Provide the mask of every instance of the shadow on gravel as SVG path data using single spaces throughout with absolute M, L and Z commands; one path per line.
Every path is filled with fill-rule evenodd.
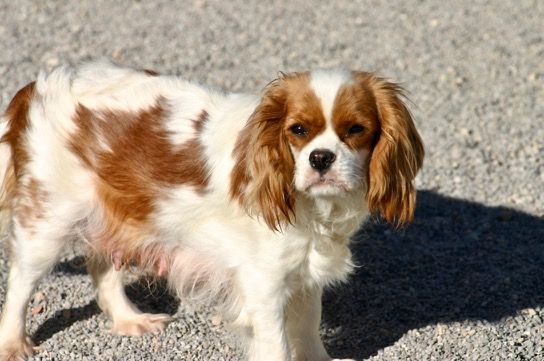
M 101 312 L 96 302 L 92 300 L 92 302 L 84 306 L 60 310 L 56 312 L 54 316 L 46 320 L 36 331 L 32 336 L 32 340 L 38 345 L 45 341 L 57 333 L 69 327 L 76 322 L 86 320 Z
M 396 232 L 383 223 L 369 224 L 357 237 L 353 250 L 359 268 L 349 284 L 341 286 L 325 295 L 323 321 L 326 327 L 335 331 L 325 336 L 329 352 L 336 357 L 366 358 L 375 354 L 381 349 L 394 343 L 409 330 L 439 323 L 468 320 L 494 321 L 512 315 L 523 309 L 544 305 L 544 218 L 501 207 L 491 207 L 467 201 L 445 197 L 429 191 L 419 191 L 415 222 L 404 230 Z
M 467 201 L 445 197 L 429 191 L 419 191 L 415 222 L 404 230 L 396 232 L 386 224 L 370 222 L 358 235 L 353 248 L 355 261 L 361 266 L 348 284 L 341 286 L 325 295 L 323 320 L 325 327 L 334 331 L 324 336 L 330 354 L 339 357 L 355 357 L 359 360 L 375 354 L 381 349 L 393 344 L 409 330 L 439 323 L 468 320 L 494 321 L 512 315 L 523 309 L 544 305 L 544 219 L 504 207 L 491 207 Z M 127 286 L 127 295 L 145 312 L 174 314 L 180 302 L 167 292 L 164 283 L 148 283 L 145 279 Z M 76 322 L 88 319 L 101 312 L 94 301 L 85 306 L 61 310 L 42 324 L 32 337 L 39 344 Z M 77 257 L 57 266 L 56 272 L 78 275 L 86 273 L 83 258 Z
M 179 304 L 179 300 L 170 294 L 166 286 L 166 282 L 161 280 L 157 281 L 143 278 L 135 282 L 131 283 L 125 287 L 126 294 L 141 311 L 149 313 L 165 313 L 173 315 L 177 311 Z M 50 338 L 56 333 L 61 331 L 69 327 L 76 322 L 86 320 L 102 312 L 95 301 L 93 301 L 84 306 L 60 310 L 56 312 L 54 316 L 46 320 L 36 331 L 32 337 L 33 341 L 38 345 Z M 67 274 L 86 274 L 84 263 L 84 257 L 78 256 L 68 261 L 60 263 L 55 269 L 55 271 Z M 105 328 L 103 332 L 109 332 Z

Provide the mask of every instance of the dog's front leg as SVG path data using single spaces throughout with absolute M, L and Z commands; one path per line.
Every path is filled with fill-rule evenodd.
M 274 279 L 269 275 L 253 270 L 250 272 L 244 272 L 241 282 L 244 303 L 242 308 L 245 315 L 248 319 L 250 328 L 248 334 L 248 361 L 291 361 L 291 357 L 287 340 L 286 329 L 285 311 L 288 295 L 283 280 Z
M 339 360 L 341 359 L 331 359 L 324 346 L 319 333 L 322 309 L 322 288 L 317 287 L 301 289 L 291 297 L 287 307 L 287 329 L 293 355 L 293 361 L 355 361 L 351 359 Z
M 320 337 L 319 331 L 322 311 L 321 300 L 322 292 L 321 288 L 316 286 L 315 288 L 304 289 L 297 292 L 292 296 L 287 307 L 287 326 L 289 337 L 289 341 L 291 345 L 295 361 L 327 361 L 331 360 L 324 347 Z

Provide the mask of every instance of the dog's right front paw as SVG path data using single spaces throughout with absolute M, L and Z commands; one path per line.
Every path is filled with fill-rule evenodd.
M 30 338 L 26 337 L 19 340 L 7 341 L 3 341 L 0 345 L 0 361 L 25 361 L 29 358 L 35 354 L 34 345 Z
M 164 330 L 170 321 L 172 320 L 170 315 L 164 314 L 153 314 L 143 313 L 134 315 L 129 319 L 115 320 L 112 332 L 117 335 L 134 336 L 140 336 L 149 333 L 156 333 Z

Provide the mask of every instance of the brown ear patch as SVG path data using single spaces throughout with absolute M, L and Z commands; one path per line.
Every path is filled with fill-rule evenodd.
M 354 79 L 371 91 L 375 99 L 379 123 L 379 135 L 370 157 L 369 166 L 369 183 L 367 195 L 368 208 L 371 212 L 380 213 L 389 222 L 397 226 L 401 226 L 411 221 L 415 212 L 416 191 L 413 181 L 423 162 L 424 150 L 422 142 L 410 113 L 403 101 L 403 90 L 400 86 L 368 73 L 354 73 Z
M 283 224 L 292 222 L 294 218 L 294 203 L 295 199 L 293 183 L 294 167 L 294 160 L 291 153 L 290 144 L 296 149 L 301 148 L 326 127 L 319 101 L 309 86 L 309 73 L 296 73 L 284 75 L 270 84 L 265 90 L 260 103 L 239 135 L 233 153 L 235 164 L 231 174 L 230 193 L 231 197 L 239 202 L 249 213 L 261 216 L 270 229 L 280 230 Z M 290 127 L 297 124 L 303 125 L 307 131 L 303 136 L 298 136 L 290 131 Z

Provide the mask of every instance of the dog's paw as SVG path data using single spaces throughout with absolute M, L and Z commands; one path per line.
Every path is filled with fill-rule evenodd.
M 155 314 L 144 313 L 130 316 L 131 319 L 115 320 L 111 332 L 117 335 L 136 336 L 140 336 L 147 333 L 156 333 L 164 330 L 171 320 L 170 315 L 164 314 Z
M 9 342 L 3 341 L 5 342 L 0 343 L 0 361 L 25 361 L 34 355 L 35 351 L 33 342 L 28 337 L 22 338 L 24 339 Z

